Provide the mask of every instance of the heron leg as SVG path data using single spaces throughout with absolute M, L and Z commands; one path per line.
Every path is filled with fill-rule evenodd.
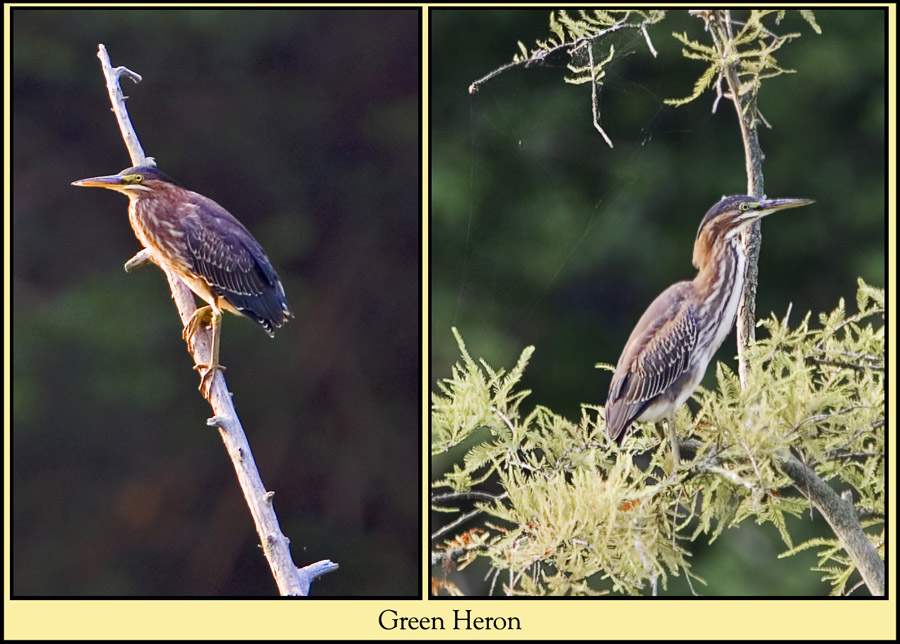
M 196 310 L 186 324 L 183 332 L 183 336 L 191 352 L 194 352 L 194 336 L 201 326 L 208 325 L 211 333 L 210 342 L 210 356 L 208 362 L 204 364 L 198 363 L 195 367 L 201 374 L 201 380 L 199 388 L 204 397 L 208 397 L 215 372 L 226 369 L 219 362 L 219 352 L 222 312 L 212 306 L 206 306 Z
M 655 424 L 656 429 L 660 437 L 661 441 L 660 446 L 665 442 L 666 434 L 668 434 L 668 439 L 672 449 L 673 469 L 673 473 L 677 469 L 680 463 L 680 452 L 677 435 L 675 429 L 674 419 L 666 418 Z M 666 429 L 664 432 L 661 425 L 665 425 Z
M 221 328 L 222 312 L 218 310 L 213 310 L 210 324 L 211 334 L 211 345 L 209 362 L 201 372 L 201 381 L 199 389 L 203 393 L 204 397 L 208 397 L 212 383 L 212 379 L 217 371 L 224 369 L 219 362 L 219 351 Z

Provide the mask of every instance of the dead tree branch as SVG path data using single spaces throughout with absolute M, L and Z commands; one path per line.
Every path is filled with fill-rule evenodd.
M 256 466 L 249 443 L 236 412 L 222 372 L 217 370 L 208 391 L 208 399 L 214 414 L 206 423 L 218 428 L 234 467 L 261 541 L 263 552 L 269 564 L 281 595 L 308 596 L 311 581 L 321 575 L 336 569 L 338 565 L 326 559 L 299 569 L 292 561 L 288 538 L 281 532 L 272 501 L 274 493 L 265 489 Z M 112 105 L 133 165 L 155 164 L 153 158 L 145 156 L 129 117 L 120 85 L 120 77 L 125 76 L 136 82 L 141 81 L 141 76 L 124 67 L 113 68 L 104 45 L 100 43 L 98 52 Z M 194 295 L 178 276 L 162 267 L 165 272 L 183 325 L 190 319 L 196 308 Z M 208 330 L 195 336 L 193 358 L 196 365 L 209 364 L 210 339 Z M 125 268 L 129 271 L 153 261 L 145 248 L 126 263 Z

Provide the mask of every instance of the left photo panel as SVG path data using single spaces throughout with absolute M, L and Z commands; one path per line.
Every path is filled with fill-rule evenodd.
M 11 9 L 9 34 L 10 218 L 10 574 L 12 599 L 148 597 L 420 597 L 422 592 L 421 345 L 421 10 L 417 8 L 327 9 Z

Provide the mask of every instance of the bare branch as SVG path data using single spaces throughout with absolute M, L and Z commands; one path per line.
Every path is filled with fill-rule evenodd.
M 610 138 L 600 125 L 600 118 L 598 106 L 599 102 L 598 91 L 598 85 L 597 80 L 594 75 L 594 68 L 593 47 L 589 44 L 588 49 L 591 70 L 592 106 L 593 124 L 610 148 L 613 148 L 613 144 Z
M 701 16 L 707 23 L 707 28 L 722 61 L 722 73 L 730 91 L 725 95 L 732 100 L 737 113 L 745 155 L 745 163 L 748 179 L 747 194 L 761 198 L 764 194 L 764 179 L 762 171 L 763 154 L 759 144 L 756 126 L 756 92 L 747 92 L 741 97 L 738 73 L 739 61 L 734 52 L 735 44 L 729 10 L 703 12 Z M 761 243 L 760 225 L 758 221 L 741 233 L 741 242 L 745 249 L 747 256 L 745 284 L 737 312 L 737 344 L 739 363 L 739 374 L 741 385 L 745 386 L 749 370 L 745 357 L 745 349 L 755 338 L 755 300 L 758 278 L 758 260 Z M 717 81 L 718 97 L 715 104 L 721 96 L 720 85 Z
M 794 485 L 825 518 L 860 572 L 870 592 L 875 596 L 884 596 L 884 562 L 860 525 L 861 514 L 849 499 L 843 499 L 809 467 L 792 455 L 778 459 L 779 468 L 792 480 Z M 697 465 L 698 469 L 713 472 L 734 483 L 753 490 L 753 485 L 745 481 L 732 472 L 722 467 L 715 456 L 711 455 L 706 457 L 705 461 Z M 694 439 L 681 440 L 683 445 L 697 450 L 702 444 Z
M 846 550 L 873 596 L 883 596 L 885 591 L 885 579 L 884 562 L 859 523 L 856 509 L 852 503 L 839 497 L 815 472 L 792 455 L 780 461 L 782 471 L 790 477 L 798 489 L 807 494 L 810 501 L 822 514 Z
M 658 53 L 652 44 L 646 24 L 642 24 L 640 29 L 644 37 L 647 44 L 649 50 L 654 58 L 658 57 Z
M 143 79 L 140 75 L 122 66 L 113 68 L 105 46 L 101 43 L 98 47 L 98 54 L 102 67 L 113 109 L 125 143 L 134 166 L 142 165 L 146 160 L 146 158 L 130 119 L 125 104 L 125 97 L 120 86 L 120 79 L 123 75 L 129 78 L 135 83 L 139 83 Z
M 288 538 L 281 532 L 272 502 L 273 492 L 266 491 L 256 467 L 250 447 L 236 412 L 222 372 L 217 370 L 208 391 L 208 400 L 215 414 L 208 421 L 209 425 L 218 427 L 228 453 L 232 461 L 259 535 L 263 550 L 282 595 L 307 596 L 312 579 L 338 568 L 337 564 L 324 560 L 300 569 L 292 561 Z M 145 156 L 129 118 L 119 83 L 122 76 L 126 76 L 137 82 L 142 78 L 134 72 L 123 67 L 112 68 L 105 46 L 100 43 L 98 55 L 101 61 L 111 102 L 123 137 L 134 165 L 140 165 L 152 159 Z M 196 309 L 194 295 L 180 278 L 163 267 L 184 327 Z M 193 351 L 195 366 L 208 364 L 210 351 L 210 333 L 196 333 Z M 144 248 L 125 264 L 126 271 L 130 271 L 151 261 L 149 253 Z

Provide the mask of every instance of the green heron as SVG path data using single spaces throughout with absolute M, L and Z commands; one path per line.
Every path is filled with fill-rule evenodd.
M 725 196 L 706 213 L 698 229 L 693 252 L 693 264 L 699 270 L 693 281 L 682 281 L 671 286 L 655 299 L 640 319 L 625 345 L 613 375 L 605 408 L 607 431 L 612 440 L 620 439 L 634 421 L 665 422 L 668 426 L 674 461 L 679 462 L 678 446 L 672 420 L 676 409 L 688 399 L 702 379 L 712 356 L 722 343 L 734 324 L 737 308 L 744 286 L 747 257 L 739 239 L 740 232 L 763 217 L 777 211 L 814 203 L 807 199 L 757 199 L 749 195 Z
M 211 329 L 211 351 L 208 365 L 198 365 L 202 373 L 200 391 L 205 391 L 215 370 L 223 368 L 219 363 L 219 344 L 222 312 L 227 311 L 247 317 L 256 322 L 272 337 L 274 328 L 281 327 L 291 315 L 283 287 L 263 248 L 237 219 L 212 199 L 178 186 L 174 181 L 151 165 L 142 165 L 126 169 L 115 175 L 95 177 L 72 182 L 74 186 L 107 188 L 125 194 L 129 199 L 129 221 L 151 261 L 179 276 L 208 306 L 197 309 L 185 326 L 183 336 L 193 352 L 193 337 L 202 324 L 208 323 Z

